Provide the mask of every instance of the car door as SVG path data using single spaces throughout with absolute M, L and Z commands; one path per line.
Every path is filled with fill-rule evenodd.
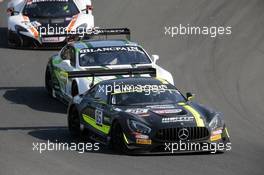
M 86 124 L 88 124 L 92 129 L 94 131 L 99 134 L 103 135 L 107 135 L 109 133 L 110 129 L 110 120 L 108 98 L 108 94 L 99 90 L 98 85 L 96 86 L 90 90 L 89 98 L 90 100 L 86 103 L 88 104 L 84 109 L 82 113 L 83 114 L 83 118 Z
M 68 45 L 61 50 L 60 56 L 62 60 L 59 64 L 54 65 L 56 71 L 55 71 L 58 81 L 59 79 L 60 88 L 61 92 L 65 95 L 69 95 L 70 94 L 71 86 L 71 80 L 68 79 L 68 75 L 67 72 L 72 71 L 75 69 L 76 63 L 75 50 L 72 46 Z

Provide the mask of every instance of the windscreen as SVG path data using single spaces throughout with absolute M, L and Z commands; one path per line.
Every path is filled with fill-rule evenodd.
M 80 66 L 86 67 L 87 66 L 99 66 L 116 65 L 137 64 L 148 64 L 152 62 L 150 60 L 144 51 L 139 47 L 132 47 L 128 46 L 126 47 L 109 47 L 93 48 L 83 49 L 80 51 L 79 62 Z
M 112 104 L 123 106 L 136 105 L 143 105 L 162 104 L 172 104 L 182 102 L 186 101 L 185 100 L 185 99 L 178 90 L 172 90 L 168 89 L 163 92 L 158 92 L 160 93 L 154 92 L 149 92 L 147 95 L 146 92 L 132 92 L 122 93 L 112 94 Z
M 67 17 L 71 17 L 79 13 L 79 11 L 74 2 L 72 1 L 74 0 L 28 0 L 23 10 L 23 15 L 30 17 L 48 18 Z

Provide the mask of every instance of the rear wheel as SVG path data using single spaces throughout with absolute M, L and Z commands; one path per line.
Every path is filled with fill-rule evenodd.
M 80 137 L 81 135 L 80 120 L 78 113 L 78 111 L 74 108 L 72 108 L 69 113 L 68 116 L 68 128 L 70 132 L 70 134 L 74 137 Z
M 78 95 L 79 93 L 78 86 L 76 82 L 74 81 L 72 85 L 71 93 L 72 97 L 74 97 Z
M 117 123 L 114 123 L 113 128 L 111 133 L 112 135 L 111 145 L 114 151 L 121 154 L 129 154 L 129 149 L 128 149 L 124 139 L 123 132 L 123 131 L 119 123 L 115 122 Z
M 51 72 L 49 67 L 46 68 L 45 79 L 45 87 L 49 95 L 52 97 L 52 89 L 53 91 L 52 85 L 52 81 Z

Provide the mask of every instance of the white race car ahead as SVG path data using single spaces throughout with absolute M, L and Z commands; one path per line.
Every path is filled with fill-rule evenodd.
M 84 93 L 94 85 L 104 80 L 112 79 L 116 79 L 128 76 L 132 76 L 131 74 L 136 71 L 137 76 L 145 77 L 149 77 L 153 75 L 153 69 L 155 69 L 155 75 L 157 79 L 163 82 L 168 82 L 174 85 L 173 77 L 169 72 L 157 65 L 158 55 L 152 55 L 152 57 L 138 44 L 128 40 L 114 39 L 109 39 L 110 35 L 127 35 L 127 38 L 130 38 L 130 30 L 125 28 L 126 29 L 104 29 L 97 33 L 97 35 L 103 34 L 107 36 L 108 40 L 83 40 L 69 43 L 57 54 L 51 57 L 50 61 L 48 62 L 45 77 L 45 84 L 48 92 L 51 96 L 61 100 L 67 104 L 73 97 Z M 109 71 L 113 72 L 115 76 L 107 76 Z M 130 74 L 126 73 L 130 71 Z
M 8 17 L 8 45 L 15 47 L 50 47 L 62 47 L 70 40 L 72 35 L 81 34 L 85 32 L 94 28 L 94 18 L 92 14 L 93 8 L 90 0 L 11 0 L 8 4 L 7 12 L 9 16 Z

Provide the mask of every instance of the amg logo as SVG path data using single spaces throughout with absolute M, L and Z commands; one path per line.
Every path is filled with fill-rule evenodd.
M 166 118 L 162 118 L 162 123 L 167 123 L 182 122 L 190 122 L 194 120 L 194 117 L 190 116 L 183 116 L 181 117 L 174 117 Z

